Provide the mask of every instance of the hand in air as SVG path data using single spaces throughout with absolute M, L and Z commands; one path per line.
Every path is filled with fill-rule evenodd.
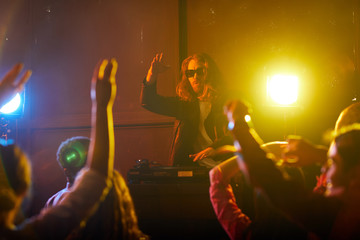
M 282 152 L 282 159 L 284 160 L 284 164 L 291 166 L 297 167 L 301 167 L 311 165 L 317 163 L 322 163 L 326 162 L 327 158 L 327 148 L 324 146 L 318 146 L 311 143 L 309 141 L 298 136 L 289 136 L 287 140 L 288 144 L 285 145 Z
M 269 154 L 271 154 L 272 158 L 277 161 L 282 160 L 283 156 L 283 151 L 286 149 L 288 142 L 284 141 L 275 141 L 271 142 L 268 142 L 261 145 L 261 148 Z
M 227 117 L 229 124 L 228 126 L 229 130 L 232 130 L 237 122 L 244 122 L 245 120 L 245 116 L 249 114 L 249 109 L 247 105 L 243 102 L 238 100 L 234 100 L 227 103 L 224 108 L 224 112 Z
M 21 91 L 31 75 L 32 72 L 29 70 L 26 71 L 18 81 L 16 81 L 20 73 L 23 68 L 23 64 L 19 63 L 18 63 L 9 71 L 6 74 L 0 81 L 0 107 L 1 107 L 13 98 L 17 93 Z
M 164 72 L 170 68 L 170 66 L 163 63 L 162 59 L 163 57 L 163 53 L 157 54 L 156 54 L 151 63 L 151 65 L 148 71 L 147 78 L 146 76 L 146 80 L 148 83 L 152 83 L 156 78 L 159 73 L 163 73 Z
M 212 157 L 215 152 L 215 150 L 211 147 L 209 147 L 205 149 L 198 153 L 194 154 L 190 154 L 189 157 L 192 158 L 193 158 L 193 162 L 195 162 L 203 159 L 208 157 Z
M 105 59 L 100 61 L 94 71 L 92 79 L 91 96 L 93 103 L 96 103 L 99 107 L 99 105 L 103 106 L 112 107 L 115 99 L 116 93 L 116 86 L 115 77 L 117 69 L 117 61 L 114 59 L 109 60 Z

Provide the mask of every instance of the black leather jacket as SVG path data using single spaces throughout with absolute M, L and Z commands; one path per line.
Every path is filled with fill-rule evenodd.
M 197 166 L 189 156 L 189 154 L 195 154 L 193 147 L 198 133 L 200 114 L 199 102 L 195 101 L 191 102 L 182 100 L 178 97 L 166 97 L 157 94 L 156 83 L 152 84 L 146 84 L 144 80 L 142 87 L 140 100 L 142 107 L 152 112 L 159 114 L 176 118 L 175 130 L 170 157 L 173 163 L 173 166 Z M 211 147 L 216 148 L 223 145 L 229 144 L 230 145 L 234 143 L 231 136 L 226 134 L 227 120 L 223 112 L 223 105 L 224 101 L 218 101 L 214 103 L 213 102 L 211 111 L 205 121 L 204 124 L 206 131 L 209 136 L 213 141 Z

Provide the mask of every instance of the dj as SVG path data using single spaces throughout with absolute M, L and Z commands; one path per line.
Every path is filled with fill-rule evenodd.
M 227 144 L 232 145 L 231 137 L 226 135 L 225 131 L 227 122 L 226 118 L 223 113 L 223 106 L 225 102 L 225 87 L 217 66 L 213 60 L 206 54 L 194 54 L 185 59 L 182 63 L 180 77 L 180 81 L 176 88 L 176 92 L 177 96 L 173 97 L 163 96 L 157 94 L 157 80 L 158 74 L 162 73 L 170 67 L 162 62 L 162 52 L 154 57 L 142 86 L 141 95 L 141 103 L 143 107 L 152 112 L 176 118 L 176 125 L 171 152 L 171 160 L 174 166 L 204 166 L 211 168 L 218 164 L 223 159 L 219 159 L 214 153 L 216 148 Z

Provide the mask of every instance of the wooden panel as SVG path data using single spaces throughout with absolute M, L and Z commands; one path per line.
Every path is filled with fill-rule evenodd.
M 151 118 L 156 120 L 158 116 L 149 113 L 140 107 L 139 98 L 141 82 L 145 76 L 152 58 L 156 52 L 164 52 L 167 63 L 171 65 L 172 69 L 164 74 L 164 80 L 160 79 L 160 91 L 169 94 L 174 94 L 176 76 L 178 72 L 178 35 L 177 2 L 164 0 L 150 1 L 139 0 L 131 1 L 117 1 L 113 0 L 101 1 L 90 0 L 72 1 L 55 1 L 44 0 L 33 2 L 34 34 L 33 59 L 32 63 L 34 72 L 31 82 L 31 90 L 29 94 L 31 127 L 54 126 L 89 125 L 90 101 L 90 80 L 94 67 L 100 58 L 115 57 L 118 61 L 119 65 L 117 77 L 118 90 L 114 110 L 118 114 L 115 123 L 131 123 L 144 117 Z
M 117 76 L 117 94 L 114 107 L 114 118 L 116 141 L 116 166 L 126 178 L 127 170 L 135 165 L 137 159 L 143 158 L 169 165 L 168 159 L 174 119 L 151 113 L 141 107 L 139 101 L 141 84 L 156 52 L 164 52 L 164 60 L 172 67 L 159 78 L 159 93 L 174 96 L 179 67 L 178 58 L 178 1 L 156 0 L 152 1 L 142 0 L 102 0 L 66 0 L 62 1 L 44 0 L 33 1 L 21 0 L 2 0 L 0 10 L 0 37 L 0 68 L 1 74 L 17 61 L 24 61 L 26 66 L 34 71 L 26 89 L 26 102 L 24 116 L 16 121 L 11 119 L 9 137 L 16 139 L 23 149 L 29 154 L 34 168 L 33 205 L 29 212 L 33 215 L 42 207 L 48 197 L 65 186 L 65 178 L 56 161 L 56 151 L 61 141 L 72 136 L 81 135 L 89 136 L 91 119 L 90 82 L 94 67 L 101 58 L 116 58 L 119 64 Z

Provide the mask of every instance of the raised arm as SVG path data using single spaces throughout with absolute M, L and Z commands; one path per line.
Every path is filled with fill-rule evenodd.
M 283 154 L 284 164 L 291 166 L 298 167 L 302 167 L 311 165 L 316 164 L 322 165 L 327 161 L 327 157 L 328 147 L 320 145 L 315 145 L 305 139 L 298 136 L 289 136 L 287 139 L 288 144 L 283 148 Z
M 231 178 L 240 172 L 236 161 L 236 157 L 232 157 L 216 166 L 210 170 L 209 175 L 210 179 L 209 196 L 215 213 L 219 222 L 227 233 L 230 239 L 242 239 L 246 230 L 250 225 L 251 221 L 241 210 L 237 205 L 234 193 L 230 183 Z
M 92 79 L 91 91 L 92 107 L 92 116 L 91 125 L 92 123 L 91 139 L 87 163 L 90 169 L 92 169 L 103 175 L 111 177 L 113 172 L 114 156 L 115 149 L 114 144 L 113 118 L 112 109 L 116 93 L 116 87 L 115 76 L 117 69 L 117 61 L 113 59 L 111 60 L 102 60 L 95 69 Z
M 268 197 L 275 207 L 282 210 L 285 214 L 310 231 L 315 233 L 322 237 L 326 238 L 333 223 L 336 216 L 334 209 L 339 208 L 339 202 L 335 199 L 326 199 L 321 195 L 312 193 L 311 191 L 306 190 L 304 186 L 298 182 L 288 178 L 285 178 L 276 166 L 271 159 L 267 158 L 265 153 L 261 148 L 255 137 L 255 130 L 247 125 L 244 119 L 246 108 L 241 102 L 233 101 L 228 104 L 224 109 L 229 121 L 229 127 L 234 136 L 235 142 L 239 150 L 238 164 L 240 168 L 248 173 L 252 185 L 262 190 Z
M 157 82 L 158 74 L 163 72 L 167 70 L 170 66 L 164 64 L 162 58 L 163 54 L 161 52 L 160 54 L 156 54 L 152 61 L 146 77 L 143 82 L 141 89 L 140 99 L 140 103 L 142 107 L 152 112 L 163 115 L 173 117 L 177 117 L 179 114 L 179 109 L 182 109 L 179 104 L 178 98 L 174 97 L 162 96 L 157 93 Z

